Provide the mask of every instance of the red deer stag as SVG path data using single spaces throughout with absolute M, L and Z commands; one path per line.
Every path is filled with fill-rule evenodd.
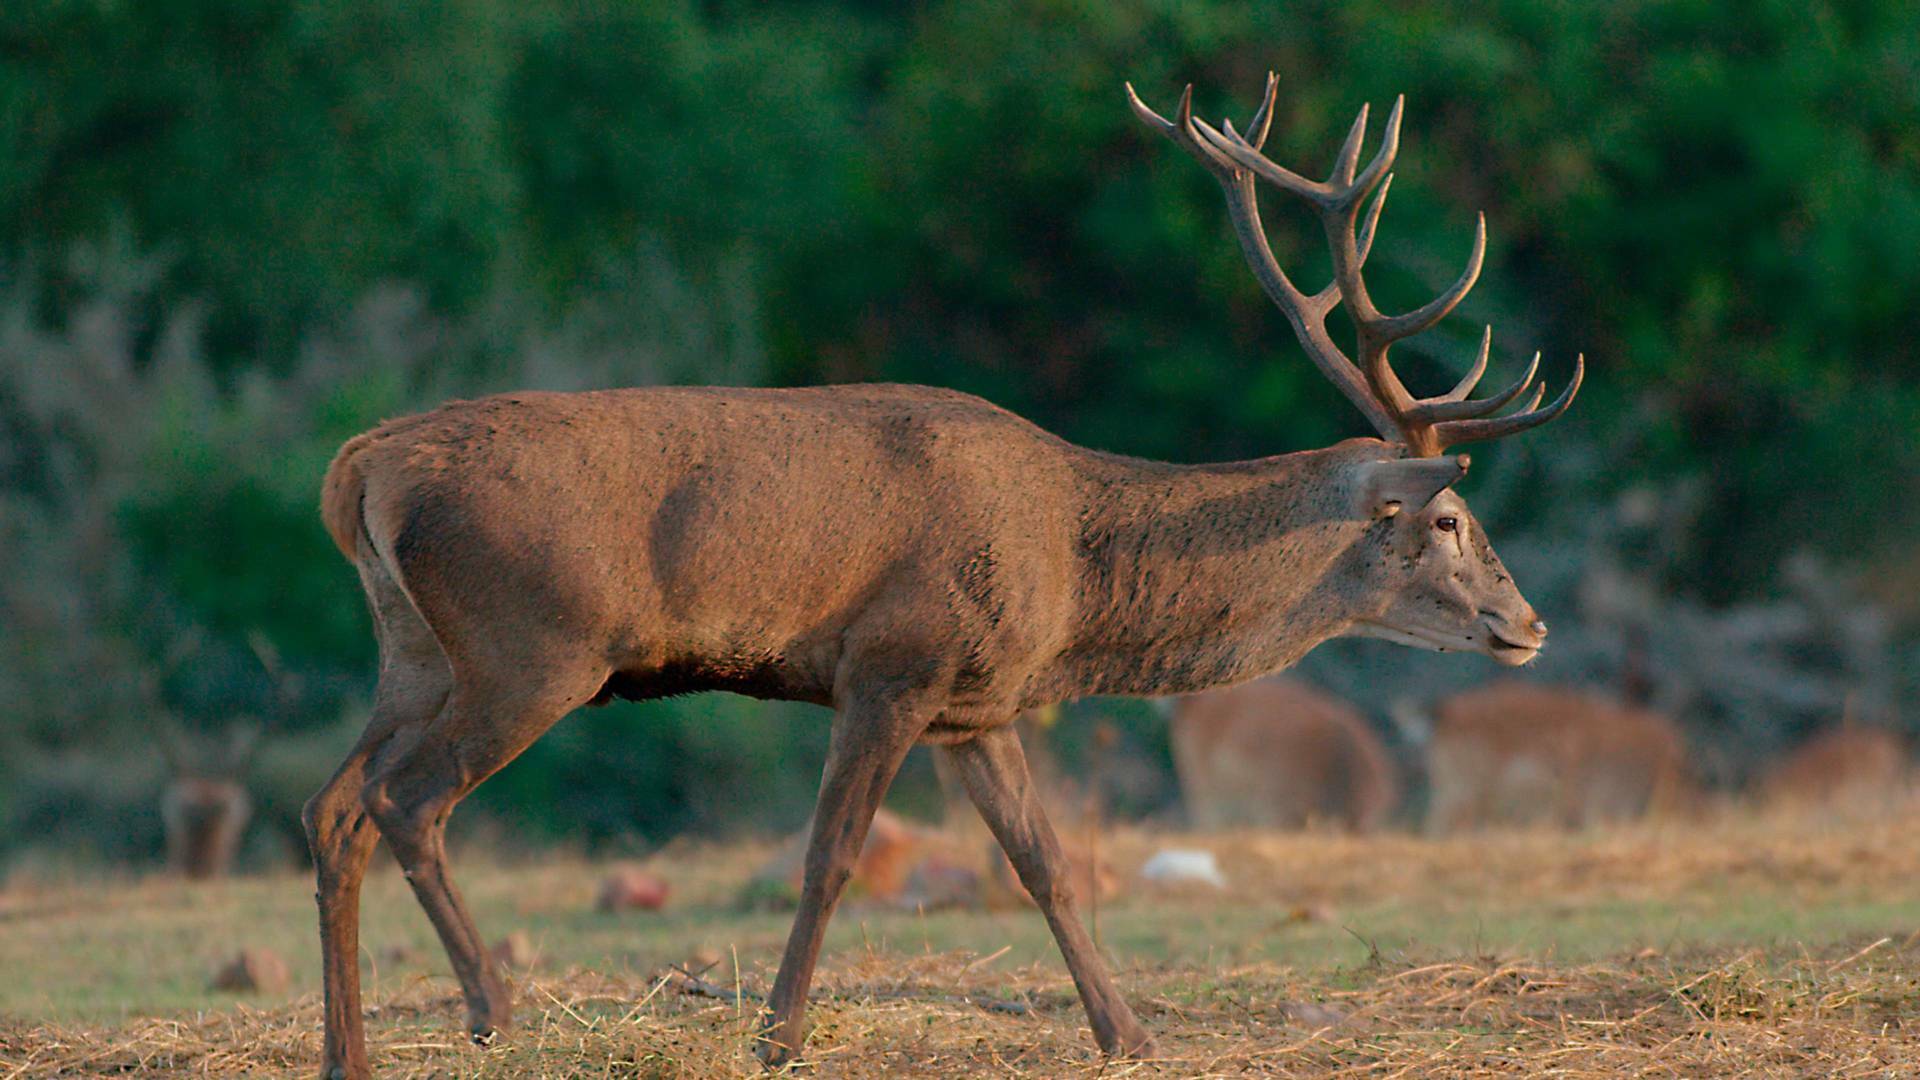
M 1550 406 L 1491 416 L 1531 387 L 1533 373 L 1492 399 L 1468 400 L 1488 353 L 1450 394 L 1415 400 L 1387 364 L 1388 346 L 1441 320 L 1475 283 L 1485 245 L 1483 228 L 1466 271 L 1443 295 L 1408 315 L 1382 315 L 1360 279 L 1381 202 L 1359 223 L 1361 201 L 1384 181 L 1398 145 L 1398 104 L 1374 160 L 1358 173 L 1364 110 L 1326 183 L 1305 180 L 1259 154 L 1275 99 L 1272 80 L 1246 137 L 1192 118 L 1187 100 L 1168 123 L 1129 95 L 1140 118 L 1193 154 L 1221 181 L 1244 252 L 1316 362 L 1382 436 L 1230 465 L 1164 465 L 1076 447 L 981 399 L 946 390 L 888 384 L 788 389 L 662 388 L 491 396 L 388 422 L 345 443 L 326 475 L 321 510 L 332 536 L 357 568 L 377 624 L 381 676 L 364 736 L 306 809 L 322 927 L 327 1074 L 366 1075 L 357 965 L 358 890 L 377 835 L 385 839 L 451 955 L 474 1038 L 485 1043 L 509 1020 L 508 992 L 448 874 L 443 828 L 455 803 L 578 705 L 714 689 L 835 708 L 798 911 L 772 990 L 759 1055 L 773 1065 L 795 1056 L 823 932 L 886 787 L 916 741 L 942 747 L 1052 929 L 1104 1052 L 1147 1055 L 1151 1045 L 1079 920 L 1060 844 L 1038 805 L 1011 721 L 1023 710 L 1090 694 L 1167 696 L 1272 673 L 1332 636 L 1366 633 L 1429 648 L 1479 651 L 1511 665 L 1533 658 L 1546 634 L 1452 486 L 1468 466 L 1444 447 L 1514 433 L 1554 419 L 1571 403 L 1583 370 Z M 1299 292 L 1274 261 L 1254 212 L 1256 177 L 1306 199 L 1332 242 L 1337 281 L 1316 294 Z M 1358 364 L 1332 343 L 1324 319 L 1343 300 L 1358 328 Z
M 1436 707 L 1427 755 L 1431 793 L 1427 822 L 1430 833 L 1443 834 L 1490 823 L 1553 823 L 1576 828 L 1637 818 L 1651 809 L 1676 806 L 1688 800 L 1691 787 L 1683 742 L 1675 726 L 1663 715 L 1581 691 L 1505 681 L 1456 695 Z
M 1398 802 L 1398 777 L 1386 749 L 1360 713 L 1326 693 L 1293 679 L 1275 677 L 1177 699 L 1172 703 L 1170 733 L 1174 761 L 1190 823 L 1201 830 L 1240 826 L 1295 829 L 1318 823 L 1334 824 L 1357 832 L 1376 828 Z

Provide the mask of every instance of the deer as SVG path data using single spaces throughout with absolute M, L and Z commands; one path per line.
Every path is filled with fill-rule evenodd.
M 1353 832 L 1372 831 L 1394 810 L 1399 798 L 1398 775 L 1388 752 L 1363 715 L 1330 695 L 1294 678 L 1271 677 L 1173 700 L 1170 707 L 1170 744 L 1190 826 L 1205 830 L 1239 827 L 1298 829 L 1316 824 L 1332 824 Z
M 1581 690 L 1511 681 L 1491 684 L 1444 699 L 1435 709 L 1426 754 L 1430 786 L 1427 831 L 1440 835 L 1494 823 L 1525 824 L 1551 823 L 1575 829 L 1634 819 L 1653 809 L 1677 809 L 1689 802 L 1692 786 L 1684 742 L 1672 721 L 1662 714 Z
M 207 880 L 225 876 L 231 871 L 253 811 L 253 803 L 244 783 L 259 736 L 259 727 L 241 723 L 230 729 L 224 746 L 216 748 L 207 740 L 190 740 L 175 724 L 163 724 L 160 748 L 170 775 L 160 800 L 168 867 L 187 880 Z
M 1913 786 L 1908 747 L 1899 735 L 1885 727 L 1856 723 L 1850 703 L 1840 722 L 1814 734 L 1774 764 L 1756 785 L 1764 801 L 1773 807 L 1801 810 L 1825 809 L 1842 815 L 1879 811 L 1907 796 Z
M 1061 844 L 1040 806 L 1012 721 L 1022 711 L 1093 694 L 1153 697 L 1194 692 L 1282 670 L 1326 639 L 1361 634 L 1520 665 L 1538 655 L 1547 634 L 1457 492 L 1470 460 L 1447 447 L 1519 433 L 1562 415 L 1582 382 L 1584 357 L 1561 394 L 1543 407 L 1537 361 L 1505 392 L 1470 397 L 1487 365 L 1490 329 L 1469 372 L 1448 394 L 1415 399 L 1388 364 L 1389 347 L 1447 316 L 1477 280 L 1486 245 L 1483 217 L 1466 270 L 1443 294 L 1405 315 L 1376 309 L 1361 276 L 1396 153 L 1403 101 L 1396 103 L 1370 164 L 1357 168 L 1368 124 L 1362 109 L 1327 181 L 1305 180 L 1262 154 L 1278 83 L 1272 76 L 1246 135 L 1193 117 L 1189 85 L 1171 122 L 1126 92 L 1136 116 L 1197 159 L 1220 182 L 1243 255 L 1316 364 L 1379 433 L 1318 449 L 1225 464 L 1166 464 L 1078 447 L 980 398 L 946 389 L 888 384 L 784 388 L 666 387 L 491 395 L 388 421 L 344 443 L 321 484 L 321 518 L 367 594 L 380 650 L 376 693 L 364 734 L 302 813 L 314 859 L 323 953 L 325 1076 L 368 1075 L 357 965 L 360 886 L 377 837 L 385 840 L 448 952 L 474 1041 L 487 1045 L 510 1023 L 511 999 L 450 876 L 444 830 L 455 804 L 577 706 L 711 690 L 830 706 L 829 748 L 809 835 L 800 901 L 765 1007 L 754 1052 L 770 1068 L 796 1059 L 824 932 L 882 797 L 910 748 L 927 743 L 947 758 L 1051 930 L 1103 1053 L 1148 1058 L 1154 1047 L 1080 920 Z M 1274 259 L 1255 210 L 1256 180 L 1303 199 L 1319 218 L 1334 254 L 1335 281 L 1312 295 L 1298 290 Z M 1343 302 L 1357 327 L 1357 361 L 1332 341 L 1325 318 Z

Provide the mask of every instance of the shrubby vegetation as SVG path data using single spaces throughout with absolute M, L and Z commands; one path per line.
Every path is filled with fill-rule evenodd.
M 1360 419 L 1307 365 L 1238 259 L 1210 179 L 1132 120 L 1119 82 L 1165 104 L 1190 80 L 1205 114 L 1245 116 L 1269 67 L 1283 80 L 1272 155 L 1311 172 L 1323 169 L 1358 103 L 1409 95 L 1407 142 L 1372 274 L 1384 301 L 1411 305 L 1454 274 L 1479 207 L 1493 228 L 1487 275 L 1450 327 L 1399 354 L 1413 382 L 1446 383 L 1487 321 L 1503 371 L 1540 346 L 1556 379 L 1579 347 L 1593 362 L 1584 402 L 1563 426 L 1482 456 L 1483 517 L 1517 531 L 1516 571 L 1565 581 L 1592 533 L 1587 509 L 1630 492 L 1692 486 L 1691 527 L 1652 566 L 1651 591 L 1704 612 L 1782 595 L 1785 557 L 1807 548 L 1851 573 L 1915 574 L 1905 507 L 1920 493 L 1920 379 L 1907 353 L 1920 324 L 1920 37 L 1904 4 L 1547 3 L 1049 3 L 803 4 L 313 3 L 120 5 L 24 0 L 0 12 L 0 802 L 0 850 L 29 838 L 86 840 L 115 855 L 155 851 L 153 730 L 162 717 L 210 735 L 241 716 L 269 718 L 268 816 L 285 822 L 366 700 L 372 655 L 358 593 L 313 514 L 314 485 L 337 442 L 383 416 L 490 389 L 674 382 L 928 381 L 980 392 L 1081 443 L 1188 461 L 1298 449 L 1361 431 Z M 794 822 L 810 792 L 824 725 L 788 721 L 810 710 L 715 698 L 576 716 L 475 799 L 519 828 L 594 839 Z M 1268 195 L 1276 252 L 1314 278 L 1326 263 L 1303 216 Z M 1356 646 L 1319 663 L 1435 670 Z M 1747 710 L 1736 729 L 1784 739 L 1783 717 Z M 249 638 L 271 643 L 280 674 L 268 674 Z M 1144 747 L 1152 721 L 1121 711 Z

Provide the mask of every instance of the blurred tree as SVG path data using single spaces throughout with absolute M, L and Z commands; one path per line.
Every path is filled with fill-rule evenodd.
M 375 281 L 396 277 L 421 282 L 442 303 L 468 302 L 480 294 L 512 231 L 516 184 L 501 146 L 502 94 L 511 66 L 512 5 L 481 0 L 426 6 L 383 0 L 249 4 L 210 0 L 156 6 L 32 1 L 0 13 L 0 217 L 12 245 L 52 249 L 125 222 L 139 243 L 178 254 L 174 283 L 184 294 L 212 296 L 217 345 L 237 357 L 259 346 L 284 351 L 313 313 L 342 306 Z

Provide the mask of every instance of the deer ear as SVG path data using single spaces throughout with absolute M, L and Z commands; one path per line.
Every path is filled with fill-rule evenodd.
M 1394 516 L 1403 509 L 1417 511 L 1423 508 L 1437 495 L 1465 476 L 1470 461 L 1468 454 L 1425 458 L 1408 458 L 1371 462 L 1361 466 L 1356 491 L 1356 508 L 1362 516 L 1376 519 Z

